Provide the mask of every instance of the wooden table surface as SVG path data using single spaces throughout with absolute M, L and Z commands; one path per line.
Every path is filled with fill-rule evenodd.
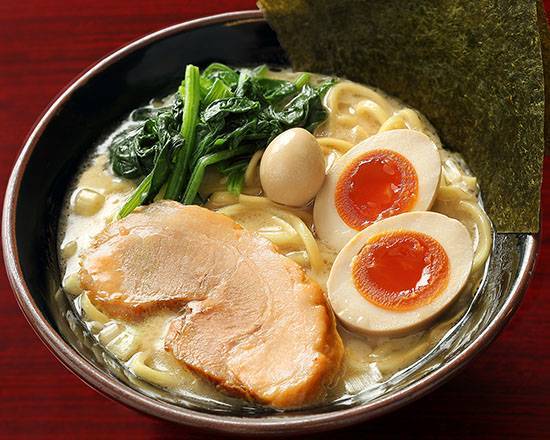
M 175 23 L 202 16 L 228 11 L 255 8 L 255 0 L 177 0 L 155 2 L 143 0 L 75 0 L 71 1 L 33 0 L 3 0 L 0 4 L 0 187 L 3 194 L 13 162 L 32 124 L 52 98 L 76 75 L 100 58 L 137 37 Z M 497 340 L 456 377 L 428 396 L 394 413 L 350 429 L 317 436 L 313 438 L 378 438 L 408 438 L 421 435 L 425 438 L 550 438 L 550 180 L 543 187 L 543 228 L 542 245 L 536 273 L 520 309 Z M 213 438 L 209 434 L 149 417 L 99 395 L 62 366 L 33 333 L 17 306 L 2 266 L 0 274 L 0 438 L 133 438 Z M 550 157 L 545 162 L 545 175 L 550 177 Z M 545 0 L 549 12 L 550 0 Z

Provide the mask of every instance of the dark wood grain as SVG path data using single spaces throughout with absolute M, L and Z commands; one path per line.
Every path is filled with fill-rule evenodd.
M 27 132 L 46 105 L 71 79 L 99 58 L 141 35 L 184 20 L 226 11 L 255 8 L 255 0 L 229 0 L 165 1 L 126 0 L 50 1 L 4 0 L 0 5 L 0 185 L 3 194 L 11 167 Z M 374 421 L 343 431 L 317 436 L 313 438 L 414 438 L 550 438 L 550 182 L 543 185 L 543 235 L 541 252 L 535 276 L 519 311 L 496 341 L 455 378 L 430 395 L 403 409 Z M 98 394 L 61 366 L 35 336 L 18 309 L 2 267 L 0 277 L 0 438 L 33 438 L 205 438 L 213 436 L 142 415 Z M 545 163 L 546 176 L 550 175 L 550 158 Z

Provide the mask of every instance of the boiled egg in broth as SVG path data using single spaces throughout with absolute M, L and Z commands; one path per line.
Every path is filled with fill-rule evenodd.
M 354 331 L 377 336 L 390 336 L 406 334 L 424 327 L 446 309 L 457 297 L 469 277 L 473 259 L 473 247 L 469 232 L 463 224 L 442 214 L 431 212 L 411 212 L 398 215 L 373 223 L 355 236 L 339 253 L 332 267 L 327 285 L 329 298 L 334 312 L 345 326 Z
M 324 184 L 316 198 L 314 208 L 314 221 L 317 233 L 321 240 L 334 249 L 339 250 L 360 231 L 378 221 L 404 212 L 428 210 L 434 201 L 441 173 L 441 162 L 437 147 L 429 137 L 418 131 L 402 129 L 383 132 L 371 137 L 355 146 L 335 162 L 328 172 Z

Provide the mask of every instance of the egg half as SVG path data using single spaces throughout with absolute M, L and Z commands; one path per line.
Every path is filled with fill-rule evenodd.
M 406 129 L 398 129 L 385 132 L 375 135 L 356 145 L 334 163 L 330 169 L 323 185 L 315 200 L 314 211 L 314 220 L 317 234 L 327 245 L 339 251 L 357 232 L 379 220 L 405 212 L 428 210 L 433 203 L 441 174 L 441 162 L 437 147 L 429 137 L 420 132 Z
M 327 285 L 330 302 L 335 313 L 344 325 L 352 330 L 371 335 L 388 336 L 405 334 L 420 329 L 436 317 L 455 300 L 469 277 L 473 259 L 473 247 L 469 232 L 459 221 L 435 212 L 411 212 L 398 215 L 376 222 L 357 234 L 339 253 L 332 267 Z

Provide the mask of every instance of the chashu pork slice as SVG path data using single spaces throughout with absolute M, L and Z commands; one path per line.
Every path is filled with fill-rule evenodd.
M 181 315 L 170 323 L 165 339 L 165 349 L 191 369 L 208 379 L 227 392 L 280 408 L 304 406 L 320 399 L 337 375 L 343 353 L 343 345 L 335 327 L 335 320 L 320 287 L 310 279 L 297 264 L 280 254 L 269 241 L 245 230 L 228 217 L 197 206 L 184 206 L 176 202 L 162 201 L 137 210 L 125 218 L 109 225 L 97 238 L 82 260 L 81 282 L 90 300 L 100 309 L 113 317 L 134 320 L 161 308 L 181 310 Z

